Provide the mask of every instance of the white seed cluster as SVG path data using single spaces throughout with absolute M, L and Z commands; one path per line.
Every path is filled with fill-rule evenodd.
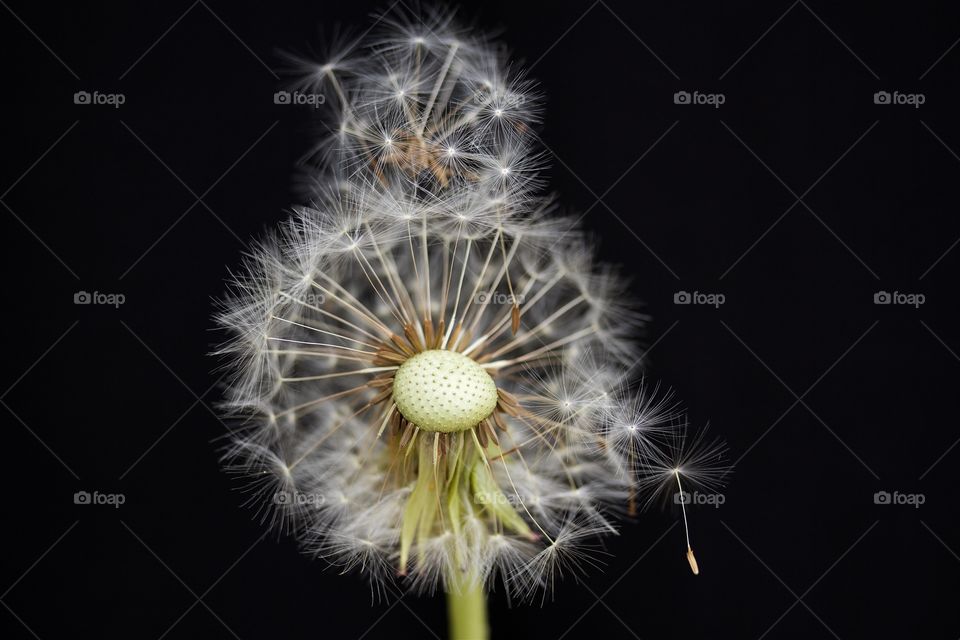
M 462 582 L 465 574 L 521 597 L 547 590 L 569 569 L 590 564 L 585 554 L 595 535 L 615 532 L 616 515 L 676 489 L 678 480 L 710 482 L 717 449 L 691 450 L 674 404 L 627 383 L 642 353 L 638 342 L 647 320 L 630 299 L 624 278 L 615 269 L 597 262 L 593 244 L 572 218 L 559 215 L 550 196 L 540 193 L 542 160 L 536 135 L 539 105 L 532 83 L 508 63 L 503 50 L 441 13 L 408 17 L 387 14 L 367 39 L 319 62 L 294 58 L 302 77 L 296 90 L 326 95 L 321 138 L 303 177 L 309 203 L 255 247 L 223 300 L 217 320 L 231 335 L 219 352 L 230 358 L 225 406 L 237 422 L 226 457 L 229 469 L 250 481 L 251 501 L 291 529 L 311 553 L 347 570 L 358 569 L 379 589 L 403 574 L 404 586 L 423 592 Z
M 449 433 L 473 428 L 480 422 L 490 416 L 497 403 L 497 389 L 491 376 L 478 364 L 468 357 L 456 352 L 444 350 L 427 350 L 409 359 L 398 369 L 393 386 L 393 398 L 400 412 L 406 419 L 425 431 Z

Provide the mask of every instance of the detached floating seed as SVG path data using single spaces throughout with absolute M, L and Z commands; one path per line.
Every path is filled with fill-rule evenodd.
M 693 553 L 692 549 L 688 548 L 686 555 L 686 557 L 690 566 L 691 570 L 694 575 L 699 575 L 699 569 L 697 561 Z
M 461 353 L 445 350 L 427 350 L 407 359 L 396 373 L 393 388 L 393 400 L 405 419 L 425 431 L 447 433 L 462 431 L 472 428 L 491 415 L 498 402 L 497 388 L 492 378 L 478 363 Z

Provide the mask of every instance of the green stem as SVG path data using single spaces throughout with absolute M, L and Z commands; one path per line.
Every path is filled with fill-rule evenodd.
M 447 604 L 450 640 L 488 640 L 490 636 L 487 615 L 486 597 L 482 584 L 472 580 L 464 580 L 458 589 L 454 585 L 447 593 Z

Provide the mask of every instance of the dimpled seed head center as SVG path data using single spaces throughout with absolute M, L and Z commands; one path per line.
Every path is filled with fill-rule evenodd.
M 403 417 L 425 431 L 448 433 L 470 429 L 492 414 L 498 400 L 497 388 L 492 378 L 480 365 L 468 357 L 456 352 L 444 350 L 427 350 L 407 359 L 396 373 L 393 386 L 393 399 Z

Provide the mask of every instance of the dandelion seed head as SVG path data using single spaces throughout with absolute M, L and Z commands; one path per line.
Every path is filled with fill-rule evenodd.
M 223 454 L 229 471 L 244 478 L 248 498 L 262 518 L 297 536 L 308 551 L 345 571 L 363 572 L 377 595 L 399 575 L 409 588 L 424 593 L 473 581 L 523 599 L 551 591 L 558 579 L 596 565 L 594 538 L 616 532 L 614 520 L 627 504 L 664 494 L 667 479 L 677 474 L 708 486 L 723 480 L 714 459 L 719 450 L 686 441 L 682 418 L 667 394 L 629 383 L 642 354 L 639 339 L 648 320 L 629 299 L 628 285 L 615 269 L 598 264 L 595 247 L 573 219 L 559 215 L 551 198 L 541 193 L 544 158 L 533 133 L 539 122 L 539 96 L 534 85 L 483 38 L 458 27 L 447 12 L 436 12 L 416 21 L 391 13 L 368 43 L 343 46 L 321 64 L 290 56 L 299 89 L 325 95 L 325 132 L 311 152 L 302 179 L 305 201 L 281 228 L 253 247 L 218 307 L 216 320 L 230 335 L 218 352 L 227 363 L 225 410 L 238 424 Z

